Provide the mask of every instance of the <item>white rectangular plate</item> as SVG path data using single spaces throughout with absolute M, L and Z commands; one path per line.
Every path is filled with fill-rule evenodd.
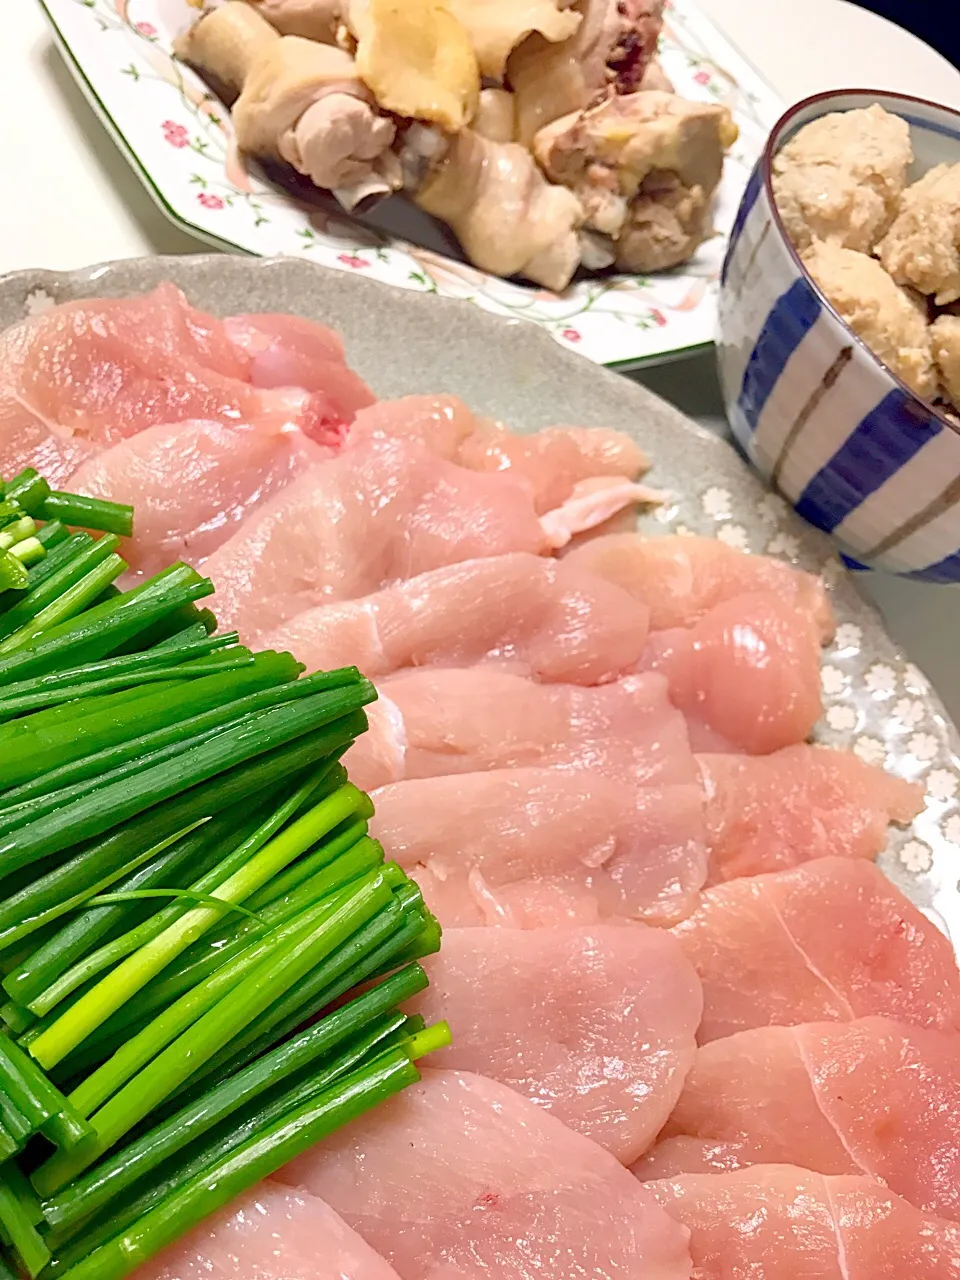
M 343 270 L 360 272 L 397 286 L 467 300 L 493 313 L 537 323 L 559 342 L 602 364 L 626 370 L 679 357 L 714 340 L 716 284 L 728 234 L 749 174 L 782 107 L 775 94 L 743 57 L 689 0 L 668 0 L 661 60 L 678 91 L 686 97 L 727 103 L 740 127 L 740 138 L 727 161 L 714 215 L 717 233 L 684 268 L 650 277 L 614 276 L 576 282 L 562 295 L 489 276 L 442 252 L 444 241 L 410 207 L 395 199 L 376 212 L 377 227 L 273 185 L 257 171 L 243 172 L 232 158 L 230 116 L 196 75 L 172 59 L 172 39 L 197 16 L 203 0 L 41 0 L 60 46 L 85 93 L 160 206 L 176 224 L 214 246 L 260 256 L 300 255 Z

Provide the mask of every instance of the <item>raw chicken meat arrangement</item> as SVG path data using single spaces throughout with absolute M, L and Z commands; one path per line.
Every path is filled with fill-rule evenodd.
M 6 476 L 33 465 L 70 490 L 136 505 L 131 577 L 183 556 L 214 578 L 216 614 L 250 643 L 291 650 L 312 669 L 358 664 L 381 694 L 345 764 L 376 805 L 369 833 L 417 881 L 445 929 L 442 951 L 424 962 L 431 982 L 408 1011 L 451 1022 L 454 1040 L 418 1084 L 297 1160 L 136 1273 L 143 1280 L 681 1280 L 960 1280 L 960 975 L 948 941 L 874 866 L 892 823 L 909 824 L 924 804 L 920 786 L 809 739 L 821 712 L 819 656 L 835 629 L 829 595 L 815 577 L 707 539 L 625 533 L 637 510 L 661 500 L 642 480 L 650 463 L 631 438 L 614 430 L 561 425 L 528 437 L 481 417 L 447 394 L 381 402 L 350 368 L 338 335 L 301 317 L 249 314 L 216 320 L 167 284 L 143 298 L 75 302 L 27 319 L 0 337 L 0 466 Z

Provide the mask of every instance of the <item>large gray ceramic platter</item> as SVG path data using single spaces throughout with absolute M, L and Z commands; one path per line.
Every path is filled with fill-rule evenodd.
M 824 716 L 815 735 L 823 743 L 852 749 L 863 758 L 926 786 L 927 808 L 909 830 L 893 832 L 883 868 L 951 937 L 960 943 L 960 768 L 955 731 L 923 675 L 897 651 L 872 607 L 865 603 L 824 539 L 764 488 L 731 448 L 648 391 L 565 350 L 533 325 L 494 317 L 462 302 L 412 294 L 299 260 L 200 256 L 126 261 L 68 273 L 29 270 L 0 279 L 0 325 L 5 326 L 52 304 L 97 295 L 117 296 L 143 292 L 168 279 L 180 286 L 197 306 L 219 314 L 261 310 L 293 312 L 335 326 L 345 337 L 349 361 L 381 397 L 441 391 L 459 395 L 476 410 L 529 432 L 557 422 L 612 426 L 631 433 L 654 460 L 652 479 L 674 497 L 661 513 L 642 522 L 647 534 L 690 532 L 718 537 L 732 546 L 776 556 L 826 576 L 840 623 L 835 644 L 823 655 Z

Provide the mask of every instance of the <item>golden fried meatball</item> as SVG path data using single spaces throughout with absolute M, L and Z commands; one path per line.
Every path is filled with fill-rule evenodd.
M 944 391 L 954 405 L 960 407 L 960 316 L 944 315 L 935 320 L 930 329 L 932 355 L 938 368 Z
M 808 271 L 845 322 L 888 368 L 920 396 L 927 399 L 935 397 L 938 390 L 938 378 L 931 351 L 925 304 L 897 285 L 876 260 L 864 254 L 833 244 L 816 242 L 801 255 Z
M 933 295 L 937 305 L 946 305 L 960 298 L 960 163 L 950 166 L 942 164 L 931 170 L 904 192 L 899 213 L 879 247 L 878 253 L 885 268 L 899 283 L 912 285 L 923 293 Z
M 803 127 L 773 159 L 773 191 L 789 237 L 800 251 L 805 249 L 816 239 L 869 254 L 894 219 L 913 155 L 907 122 L 875 105 L 868 108 L 828 114 Z

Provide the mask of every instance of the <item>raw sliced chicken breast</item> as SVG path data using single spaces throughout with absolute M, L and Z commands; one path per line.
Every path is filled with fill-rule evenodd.
M 310 393 L 300 420 L 305 431 L 318 443 L 333 447 L 341 446 L 357 411 L 375 403 L 373 392 L 346 363 L 342 339 L 336 331 L 298 316 L 272 313 L 253 313 L 229 317 L 223 322 L 227 335 L 244 357 L 249 359 L 249 377 L 254 386 L 262 388 L 299 388 Z
M 393 401 L 383 401 L 359 413 L 349 435 L 352 442 L 375 438 L 410 438 L 422 441 L 447 460 L 473 470 L 496 472 L 508 471 L 527 482 L 534 493 L 537 512 L 544 513 L 566 501 L 579 482 L 598 477 L 621 477 L 632 480 L 649 469 L 650 463 L 638 445 L 624 433 L 606 428 L 550 427 L 529 435 L 517 434 L 501 424 L 478 417 L 456 397 L 442 396 L 411 396 Z
M 441 665 L 464 666 L 489 660 L 541 681 L 598 684 L 629 671 L 638 664 L 646 643 L 647 610 L 618 587 L 561 563 L 525 552 L 448 565 L 411 578 L 359 600 L 326 605 L 302 612 L 262 638 L 263 646 L 293 650 L 309 669 L 328 669 L 355 663 L 370 678 L 408 667 Z
M 637 924 L 526 930 L 446 929 L 441 952 L 424 963 L 431 985 L 410 1004 L 409 1012 L 421 1012 L 429 1024 L 446 1018 L 453 1033 L 453 1045 L 431 1058 L 432 1065 L 476 1072 L 505 1083 L 626 1163 L 636 1160 L 654 1140 L 676 1102 L 695 1054 L 695 1034 L 702 1006 L 701 986 L 689 961 L 669 933 Z
M 263 403 L 248 381 L 249 360 L 230 343 L 221 321 L 194 309 L 176 287 L 166 282 L 148 295 L 124 299 L 89 299 L 56 307 L 7 330 L 0 339 L 0 473 L 7 475 L 33 464 L 54 484 L 63 482 L 94 449 L 112 444 L 148 426 L 199 418 L 228 423 L 252 419 Z
M 297 429 L 284 430 L 268 420 L 226 426 L 219 422 L 195 421 L 150 427 L 87 460 L 69 480 L 73 492 L 136 505 L 134 537 L 124 540 L 124 556 L 134 569 L 151 574 L 182 558 L 197 566 L 229 537 L 254 508 L 286 486 L 296 475 L 325 458 L 325 451 Z
M 622 586 L 651 609 L 651 626 L 657 630 L 696 625 L 713 607 L 743 594 L 768 590 L 780 596 L 795 612 L 811 618 L 824 642 L 832 637 L 834 626 L 832 607 L 820 579 L 767 556 L 747 554 L 713 538 L 686 536 L 645 537 L 636 533 L 620 533 L 592 539 L 570 553 L 567 560 Z
M 820 681 L 820 645 L 817 631 L 809 617 L 798 613 L 789 600 L 769 592 L 755 592 L 737 596 L 712 607 L 693 628 L 652 632 L 645 665 L 668 676 L 672 701 L 687 715 L 692 727 L 700 721 L 711 735 L 751 754 L 766 754 L 806 739 L 821 714 Z
M 718 1176 L 692 1176 L 646 1184 L 666 1211 L 690 1231 L 695 1276 L 700 1280 L 861 1280 L 958 1280 L 960 1276 L 960 1229 L 952 1222 L 926 1216 L 870 1178 L 850 1176 L 825 1177 L 790 1165 L 770 1165 Z
M 369 709 L 370 730 L 345 755 L 346 764 L 356 784 L 366 790 L 399 780 L 511 767 L 554 765 L 588 769 L 635 785 L 691 782 L 697 774 L 683 717 L 668 703 L 666 681 L 655 675 L 631 676 L 597 688 L 541 684 L 491 668 L 427 669 L 403 672 L 379 682 L 380 700 Z
M 361 446 L 309 470 L 259 508 L 209 559 L 204 570 L 217 584 L 215 609 L 223 627 L 239 627 L 246 643 L 255 644 L 263 634 L 302 611 L 324 603 L 365 596 L 393 582 L 460 561 L 518 551 L 540 553 L 546 544 L 527 492 L 508 477 L 479 475 L 439 459 L 423 446 L 410 441 L 388 440 Z
M 886 847 L 889 823 L 908 824 L 923 808 L 924 787 L 900 779 L 864 762 L 852 753 L 800 743 L 760 758 L 716 753 L 698 756 L 705 795 L 711 881 L 715 882 L 783 869 L 826 856 L 873 859 Z
M 315 1196 L 268 1180 L 200 1225 L 192 1233 L 135 1271 L 135 1280 L 398 1280 L 396 1271 L 327 1205 Z
M 707 1176 L 733 1172 L 750 1167 L 766 1158 L 761 1155 L 756 1158 L 749 1143 L 743 1140 L 713 1141 L 684 1136 L 662 1138 L 632 1166 L 632 1172 L 643 1182 L 674 1179 L 690 1175 Z
M 556 551 L 565 548 L 586 532 L 596 528 L 605 528 L 624 511 L 635 515 L 634 508 L 639 505 L 652 506 L 661 505 L 667 496 L 661 491 L 653 489 L 644 484 L 621 477 L 598 477 L 577 482 L 569 495 L 560 505 L 544 513 L 542 524 L 550 545 Z
M 824 1174 L 856 1173 L 882 1179 L 890 1189 L 926 1213 L 960 1221 L 960 1074 L 957 1069 L 959 1038 L 873 1016 L 844 1024 L 818 1022 L 790 1028 L 768 1027 L 748 1031 L 702 1046 L 662 1137 L 684 1136 L 705 1142 L 738 1144 L 740 1163 L 794 1163 Z
M 665 924 L 682 918 L 696 906 L 706 873 L 700 790 L 693 783 L 638 788 L 585 769 L 515 768 L 404 781 L 383 787 L 371 795 L 377 811 L 370 822 L 371 832 L 419 882 L 429 905 L 444 926 L 502 926 L 527 929 L 619 917 Z
M 691 1266 L 686 1233 L 610 1154 L 504 1085 L 469 1073 L 424 1069 L 422 1081 L 322 1143 L 275 1175 L 324 1199 L 408 1280 L 587 1280 L 690 1280 Z
M 705 892 L 698 910 L 673 930 L 704 983 L 704 1014 L 698 1038 L 703 1043 L 755 1027 L 828 1020 L 845 1021 L 869 1015 L 881 1015 L 943 1031 L 960 1031 L 960 975 L 949 940 L 871 863 L 826 857 L 785 872 L 736 880 Z

